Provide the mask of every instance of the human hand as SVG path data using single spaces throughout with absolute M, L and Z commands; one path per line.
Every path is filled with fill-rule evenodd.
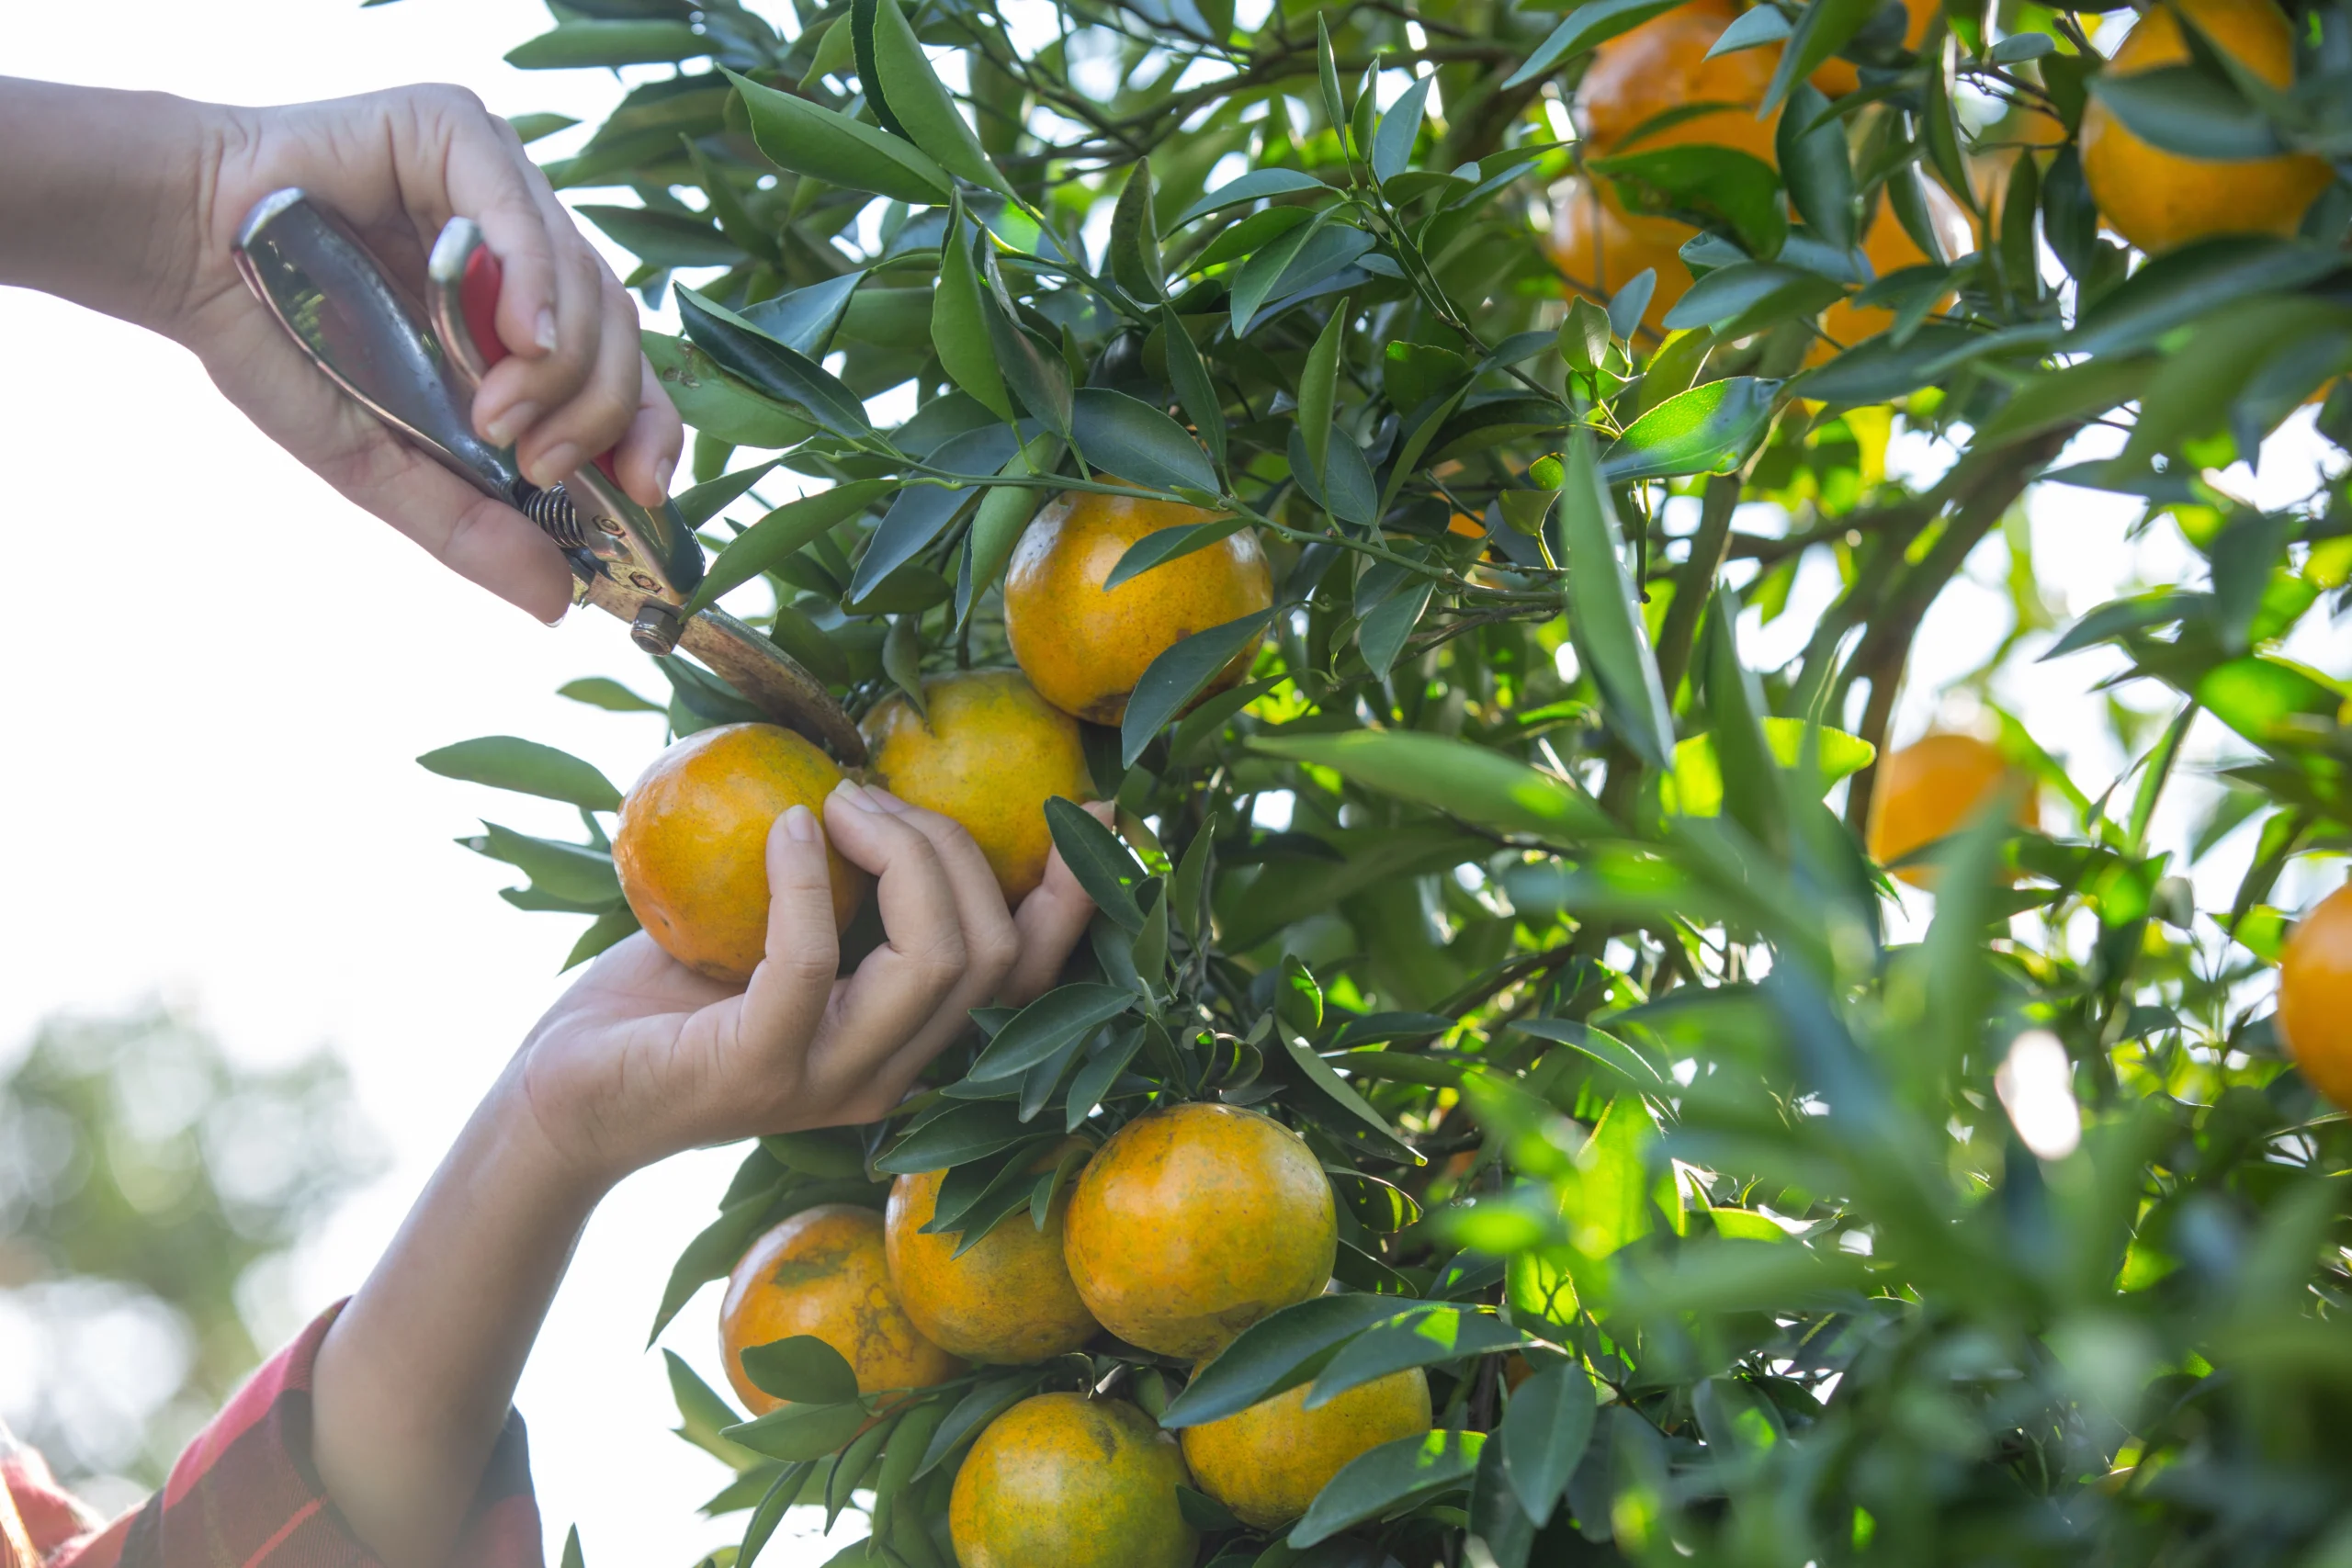
M 743 990 L 693 974 L 639 931 L 598 957 L 535 1028 L 510 1075 L 552 1147 L 590 1181 L 608 1181 L 676 1151 L 762 1134 L 876 1120 L 898 1105 L 922 1068 L 968 1026 L 967 1010 L 995 1002 L 1020 1006 L 1051 987 L 1094 908 L 1057 851 L 1042 884 L 1011 912 L 979 849 L 958 824 L 879 791 L 845 784 L 826 801 L 822 836 L 814 814 L 796 806 L 772 828 L 766 848 L 771 896 L 766 955 Z M 826 837 L 843 856 L 873 874 L 887 940 L 842 979 L 825 850 Z
M 616 475 L 631 497 L 650 507 L 663 502 L 683 443 L 680 419 L 641 354 L 636 306 L 574 224 L 507 124 L 458 87 L 416 86 L 314 104 L 262 109 L 210 108 L 184 288 L 153 324 L 194 350 L 222 391 L 272 437 L 353 501 L 392 525 L 458 572 L 549 622 L 570 604 L 572 576 L 558 547 L 516 511 L 482 494 L 390 434 L 379 422 L 330 388 L 248 292 L 232 266 L 231 241 L 254 202 L 273 190 L 300 185 L 348 220 L 389 272 L 421 298 L 431 243 L 452 215 L 476 220 L 504 273 L 494 321 L 509 355 L 491 370 L 474 400 L 473 424 L 485 440 L 514 446 L 525 476 L 547 488 L 617 443 Z

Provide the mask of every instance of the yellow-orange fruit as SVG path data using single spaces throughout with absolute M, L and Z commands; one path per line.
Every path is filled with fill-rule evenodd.
M 1283 1307 L 1320 1293 L 1329 1281 L 1337 1250 L 1336 1213 L 1331 1188 L 1316 1156 L 1299 1135 L 1260 1111 L 1196 1101 L 1145 1115 L 1125 1125 L 1097 1152 L 1078 1182 L 1066 1224 L 1065 1255 L 1080 1295 L 1099 1323 L 1132 1344 L 1166 1355 L 1194 1359 L 1213 1354 L 1248 1325 Z
M 1272 584 L 1266 558 L 1254 532 L 1247 527 L 1204 549 L 1167 562 L 1105 592 L 1102 585 L 1129 546 L 1161 529 L 1212 521 L 1216 513 L 1176 503 L 1090 492 L 1070 492 L 1049 503 L 1028 526 L 1009 563 L 1003 594 L 1005 629 L 1014 658 L 1039 694 L 1065 712 L 1100 724 L 1117 725 L 1137 680 L 1158 655 L 1189 636 L 1269 608 Z M 1245 677 L 1256 649 L 1243 649 L 1204 689 L 1203 696 L 1228 688 Z
M 914 806 L 943 814 L 963 826 L 982 850 L 1009 904 L 1016 904 L 1041 883 L 1053 843 L 1042 808 L 1053 795 L 1084 802 L 1094 793 L 1075 720 L 1043 699 L 1018 671 L 969 671 L 922 680 L 926 718 L 903 694 L 894 694 L 876 705 L 860 727 L 869 747 L 870 772 L 876 783 Z
M 2334 178 L 2327 162 L 2309 153 L 2230 161 L 2195 159 L 2159 150 L 2126 129 L 2096 95 L 2084 111 L 2079 135 L 2084 175 L 2095 204 L 2109 228 L 2139 249 L 2152 254 L 2212 235 L 2235 232 L 2292 233 L 2312 201 Z M 2293 79 L 2293 37 L 2288 19 L 2271 0 L 2176 0 L 2170 5 L 2152 6 L 2137 20 L 2106 68 L 2110 74 L 2132 74 L 2190 61 L 2174 5 L 2220 50 L 2274 87 L 2287 89 Z
M 854 1370 L 861 1393 L 927 1386 L 956 1374 L 963 1364 L 921 1334 L 908 1318 L 890 1286 L 885 1258 L 883 1217 L 869 1209 L 831 1203 L 812 1207 L 785 1220 L 753 1244 L 730 1273 L 720 1313 L 721 1344 L 726 1372 L 737 1394 L 755 1415 L 775 1409 L 783 1402 L 752 1384 L 741 1364 L 744 1348 L 798 1336 L 815 1337 L 841 1354 Z
M 1114 1399 L 1091 1400 L 1073 1393 L 1049 1393 L 1023 1400 L 993 1421 L 976 1440 L 957 1472 L 950 1496 L 949 1529 L 959 1568 L 1189 1568 L 1199 1540 L 1181 1511 L 1175 1488 L 1190 1481 L 1177 1441 L 1132 1404 Z
M 2340 1107 L 2352 1108 L 2352 886 L 2346 886 L 2324 897 L 2296 927 L 2281 955 L 2278 1017 L 2280 1030 L 2296 1065 L 2317 1090 Z
M 1814 71 L 1809 79 L 1813 85 L 1831 98 L 1854 91 L 1860 85 L 1859 72 L 1851 62 L 1833 56 Z M 1924 41 L 1929 27 L 1940 11 L 1940 0 L 1904 0 L 1907 19 L 1905 41 L 1905 49 L 1917 51 Z
M 1312 1384 L 1305 1384 L 1221 1419 L 1182 1430 L 1182 1452 L 1199 1487 L 1252 1527 L 1270 1530 L 1300 1517 L 1330 1478 L 1353 1459 L 1381 1444 L 1426 1433 L 1431 1427 L 1431 1402 L 1426 1376 L 1419 1368 L 1412 1368 L 1349 1390 L 1313 1411 L 1304 1407 Z
M 1849 347 L 1893 326 L 1894 311 L 1878 306 L 1856 306 L 1849 299 L 1834 302 L 1822 312 L 1821 326 L 1826 341 L 1817 340 L 1808 353 L 1808 362 L 1817 364 L 1834 355 L 1840 347 Z M 1882 197 L 1863 241 L 1862 251 L 1870 262 L 1872 278 L 1928 263 L 1931 258 L 1917 244 L 1894 210 L 1892 203 Z M 1924 186 L 1927 213 L 1949 261 L 1973 249 L 1968 215 L 1940 186 L 1929 181 Z M 1948 294 L 1938 309 L 1951 301 Z
M 1601 44 L 1576 91 L 1576 108 L 1588 158 L 1649 151 L 1682 143 L 1728 146 L 1774 164 L 1778 111 L 1759 120 L 1756 114 L 1778 62 L 1778 48 L 1739 51 L 1707 60 L 1706 53 L 1737 14 L 1727 0 L 1690 0 Z M 1620 145 L 1629 134 L 1669 110 L 1704 102 L 1733 107 L 1699 114 L 1643 135 L 1630 146 Z
M 702 730 L 668 747 L 638 779 L 623 803 L 611 853 L 628 906 L 652 939 L 680 962 L 712 979 L 747 981 L 764 953 L 769 901 L 765 848 L 771 827 L 789 807 L 801 804 L 821 818 L 824 800 L 842 778 L 839 768 L 822 750 L 793 731 L 764 724 L 740 724 Z M 863 896 L 865 877 L 828 847 L 835 920 L 846 926 Z
M 909 1317 L 927 1337 L 956 1355 L 984 1363 L 1008 1364 L 1035 1361 L 1075 1349 L 1094 1335 L 1098 1326 L 1077 1293 L 1062 1253 L 1069 1187 L 1056 1198 L 1041 1231 L 1025 1210 L 1017 1213 L 957 1258 L 960 1235 L 922 1232 L 933 1218 L 944 1171 L 899 1176 L 892 1186 L 886 1213 L 886 1248 L 890 1280 Z M 1067 1151 L 1085 1145 L 1075 1138 L 1052 1149 L 1030 1168 L 1039 1172 L 1052 1169 Z
M 1868 843 L 1872 857 L 1884 864 L 1962 829 L 1984 803 L 2012 782 L 2013 770 L 1996 748 L 1970 735 L 1939 732 L 1881 759 L 1873 790 Z M 1926 864 L 1899 867 L 1894 874 L 1916 886 L 1933 887 L 1934 868 Z M 2018 815 L 2022 823 L 2033 820 L 2032 795 L 2025 793 Z
M 1692 279 L 1678 251 L 1697 231 L 1674 220 L 1625 212 L 1589 184 L 1576 180 L 1557 192 L 1554 207 L 1553 258 L 1572 283 L 1571 296 L 1581 294 L 1602 305 L 1642 270 L 1653 270 L 1657 283 L 1642 320 L 1653 332 L 1664 333 L 1664 316 L 1690 288 Z

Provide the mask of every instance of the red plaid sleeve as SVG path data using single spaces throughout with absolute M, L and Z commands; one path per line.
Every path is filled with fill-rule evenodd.
M 164 1490 L 104 1529 L 40 1550 L 33 1561 L 42 1568 L 376 1568 L 376 1560 L 350 1532 L 322 1488 L 311 1462 L 311 1376 L 315 1356 L 339 1306 L 318 1318 L 294 1342 L 260 1370 L 181 1454 Z M 453 1568 L 543 1568 L 539 1518 L 529 1479 L 526 1439 L 520 1417 L 509 1412 L 453 1561 Z

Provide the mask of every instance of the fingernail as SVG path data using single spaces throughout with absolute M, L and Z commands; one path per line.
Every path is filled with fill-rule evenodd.
M 657 488 L 667 497 L 675 468 L 675 459 L 665 457 L 656 462 L 655 474 Z
M 788 838 L 800 842 L 814 842 L 818 837 L 818 826 L 815 817 L 807 807 L 796 804 L 788 808 L 784 815 L 784 828 Z
M 557 348 L 559 341 L 556 316 L 550 308 L 541 308 L 535 323 L 534 340 L 539 349 L 551 353 Z
M 865 793 L 870 800 L 886 811 L 894 815 L 906 815 L 911 808 L 908 804 L 886 790 L 876 786 L 866 786 Z
M 543 624 L 551 628 L 560 627 L 567 617 L 569 605 L 565 610 L 558 612 L 554 616 L 545 618 Z
M 527 401 L 514 404 L 495 416 L 485 428 L 486 438 L 497 446 L 508 446 L 536 421 L 540 412 L 537 405 Z
M 561 481 L 580 467 L 582 457 L 581 449 L 573 443 L 563 442 L 558 444 L 537 457 L 531 466 L 535 475 L 534 481 L 542 488 L 548 488 Z
M 842 801 L 845 806 L 863 812 L 872 813 L 879 809 L 868 791 L 852 780 L 845 778 L 834 789 L 832 796 Z

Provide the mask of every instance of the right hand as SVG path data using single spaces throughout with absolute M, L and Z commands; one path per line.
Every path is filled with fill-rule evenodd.
M 582 1180 L 605 1183 L 682 1149 L 764 1134 L 878 1120 L 898 1106 L 922 1068 L 969 1026 L 968 1010 L 992 1003 L 1022 1005 L 1053 986 L 1094 908 L 1057 852 L 1040 886 L 1010 912 L 984 855 L 962 826 L 882 792 L 844 783 L 825 803 L 823 832 L 808 808 L 794 807 L 771 828 L 766 848 L 771 899 L 765 956 L 743 990 L 694 974 L 639 932 L 600 955 L 533 1031 L 512 1074 L 547 1140 Z M 886 938 L 848 978 L 836 978 L 840 954 L 825 849 L 827 837 L 846 859 L 874 874 Z

